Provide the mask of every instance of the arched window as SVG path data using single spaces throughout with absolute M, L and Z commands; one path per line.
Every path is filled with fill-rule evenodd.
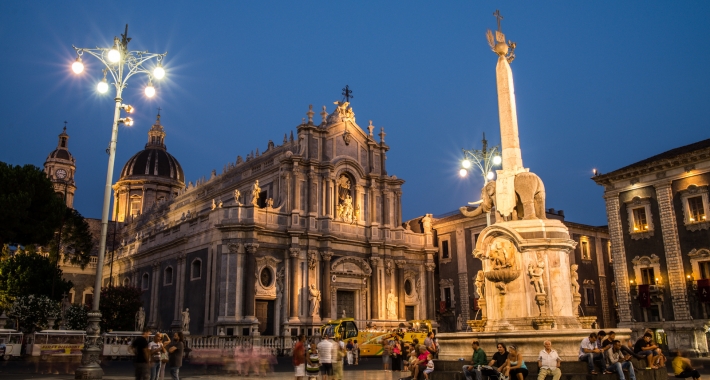
M 144 290 L 148 290 L 149 288 L 149 275 L 148 273 L 144 273 L 142 277 L 141 285 L 141 289 Z
M 132 216 L 136 216 L 141 214 L 141 206 L 142 200 L 140 196 L 132 196 L 130 202 L 130 215 Z
M 201 259 L 196 259 L 192 262 L 191 267 L 191 272 L 190 270 L 191 276 L 191 280 L 197 280 L 201 279 L 201 271 L 202 263 Z
M 170 267 L 165 268 L 164 273 L 164 285 L 172 285 L 173 283 L 173 268 L 169 266 Z
M 128 286 L 130 285 L 130 279 L 128 278 L 124 278 L 123 282 L 123 286 L 127 287 Z

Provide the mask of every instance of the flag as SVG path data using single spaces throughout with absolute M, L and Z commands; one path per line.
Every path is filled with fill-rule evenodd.
M 446 312 L 446 302 L 444 301 L 440 301 L 439 310 L 442 314 Z
M 698 297 L 701 302 L 710 302 L 710 279 L 702 279 L 697 281 L 697 289 Z
M 648 308 L 651 306 L 650 297 L 650 285 L 638 285 L 638 300 L 642 308 Z

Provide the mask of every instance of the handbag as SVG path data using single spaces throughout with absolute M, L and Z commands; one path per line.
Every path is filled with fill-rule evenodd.
M 160 353 L 160 359 L 161 363 L 168 363 L 169 361 L 169 357 L 167 352 L 164 352 Z

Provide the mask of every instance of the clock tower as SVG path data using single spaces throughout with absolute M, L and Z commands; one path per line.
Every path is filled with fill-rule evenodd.
M 69 136 L 66 132 L 66 121 L 63 131 L 59 136 L 57 148 L 49 154 L 44 164 L 44 171 L 53 183 L 55 191 L 61 198 L 65 200 L 67 207 L 73 208 L 73 201 L 76 188 L 74 179 L 75 169 L 75 159 L 68 150 L 68 142 Z

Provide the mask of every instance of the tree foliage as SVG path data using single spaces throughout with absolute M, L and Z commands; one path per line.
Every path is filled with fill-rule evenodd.
M 35 331 L 49 328 L 48 319 L 58 319 L 61 313 L 59 302 L 52 300 L 48 297 L 44 296 L 26 295 L 28 296 L 21 296 L 16 298 L 8 315 L 18 320 L 19 329 L 26 333 L 30 333 Z
M 89 225 L 82 215 L 77 211 L 67 207 L 66 209 L 61 228 L 61 246 L 65 254 L 64 260 L 81 266 L 82 269 L 90 262 L 90 255 L 94 245 Z M 49 247 L 52 259 L 56 261 L 58 259 L 57 252 L 57 245 L 58 241 L 56 238 L 51 240 Z
M 27 253 L 19 250 L 12 256 L 0 262 L 0 308 L 7 310 L 16 298 L 30 295 L 50 297 L 54 301 L 60 301 L 65 293 L 69 292 L 73 285 L 71 281 L 63 280 L 61 270 L 47 257 L 34 253 L 30 249 Z M 55 278 L 55 292 L 52 298 L 52 283 Z
M 136 329 L 135 324 L 135 316 L 142 304 L 141 297 L 142 292 L 139 288 L 130 286 L 116 286 L 101 289 L 100 310 L 102 314 L 101 327 L 102 331 L 106 331 L 110 330 L 117 331 L 133 331 Z
M 65 202 L 56 195 L 52 183 L 41 169 L 33 165 L 15 166 L 0 162 L 0 213 L 0 245 L 7 243 L 32 244 L 44 245 L 50 241 L 60 224 L 66 208 Z
M 87 328 L 88 320 L 88 316 L 89 306 L 82 304 L 71 304 L 66 310 L 64 316 L 64 323 L 69 330 L 84 330 Z

